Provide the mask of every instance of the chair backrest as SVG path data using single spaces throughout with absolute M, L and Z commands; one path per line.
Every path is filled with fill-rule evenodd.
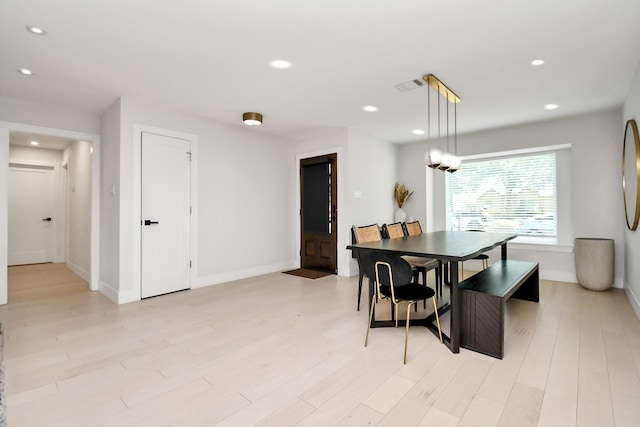
M 352 231 L 353 233 L 354 243 L 361 243 L 372 242 L 382 240 L 382 236 L 379 228 L 377 224 L 371 224 L 371 225 L 359 227 L 353 225 Z
M 383 233 L 385 238 L 391 238 L 391 239 L 403 237 L 405 236 L 405 233 L 401 223 L 397 222 L 392 224 L 384 224 L 382 228 L 383 228 Z
M 423 233 L 419 221 L 415 221 L 413 222 L 405 223 L 405 227 L 406 233 L 408 236 L 412 236 L 421 234 Z
M 403 286 L 411 282 L 413 274 L 412 268 L 409 263 L 400 256 L 396 254 L 379 251 L 370 251 L 363 255 L 361 261 L 361 266 L 368 277 L 375 278 L 376 285 L 378 289 L 378 294 L 389 295 L 395 300 L 395 297 L 393 288 Z

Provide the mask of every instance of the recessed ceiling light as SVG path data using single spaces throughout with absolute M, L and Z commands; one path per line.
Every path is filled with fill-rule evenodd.
M 38 146 L 39 144 L 40 143 L 36 141 L 32 141 L 31 140 L 30 145 L 34 146 Z
M 378 108 L 374 106 L 368 105 L 363 107 L 363 110 L 369 112 L 374 112 L 378 110 Z
M 17 71 L 24 75 L 33 75 L 33 72 L 29 69 L 25 68 L 21 68 Z
M 47 33 L 44 29 L 34 26 L 26 26 L 25 28 L 30 32 L 33 34 L 43 36 L 47 34 Z
M 532 66 L 540 66 L 544 64 L 545 62 L 546 61 L 539 59 L 535 59 L 537 60 L 533 60 L 531 63 Z
M 270 62 L 270 64 L 273 68 L 282 69 L 287 69 L 291 67 L 292 66 L 291 62 L 284 60 L 274 60 Z
M 547 104 L 546 106 L 545 104 L 545 109 L 549 110 L 553 110 L 558 108 L 558 105 L 556 104 Z
M 426 132 L 424 130 L 420 129 L 414 129 L 412 132 L 413 134 L 418 135 L 422 135 Z

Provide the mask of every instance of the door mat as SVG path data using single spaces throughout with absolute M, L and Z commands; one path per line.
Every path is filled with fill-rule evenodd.
M 310 279 L 315 279 L 323 277 L 334 274 L 330 272 L 309 269 L 299 268 L 301 269 L 296 269 L 288 271 L 284 271 L 283 273 L 293 275 Z

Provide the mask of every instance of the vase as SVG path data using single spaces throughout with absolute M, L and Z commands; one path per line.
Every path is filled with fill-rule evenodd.
M 614 240 L 601 238 L 576 238 L 574 241 L 574 253 L 576 273 L 578 283 L 585 288 L 596 291 L 601 291 L 608 290 L 612 285 L 614 281 Z
M 399 208 L 395 213 L 394 220 L 395 218 L 395 222 L 405 222 L 407 216 L 405 211 L 401 208 Z

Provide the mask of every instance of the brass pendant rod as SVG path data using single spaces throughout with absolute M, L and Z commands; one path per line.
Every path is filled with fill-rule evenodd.
M 441 131 L 441 112 L 440 101 L 440 97 L 438 97 L 438 110 L 437 114 L 438 120 L 438 140 L 437 138 L 438 144 L 438 149 L 440 149 Z
M 429 154 L 431 151 L 431 105 L 430 98 L 431 100 L 430 94 L 430 90 L 428 90 L 427 93 L 428 114 L 427 121 L 427 136 Z
M 457 105 L 458 104 L 454 103 L 454 155 L 456 156 L 458 155 L 457 144 Z
M 423 80 L 429 84 L 429 85 L 436 90 L 451 103 L 456 103 L 460 102 L 460 98 L 434 75 L 432 74 L 428 74 L 423 76 Z
M 446 148 L 448 154 L 450 151 L 450 145 L 449 140 L 450 142 L 450 138 L 449 121 L 450 123 L 449 116 L 449 103 L 447 103 L 446 106 L 446 133 L 447 131 Z

